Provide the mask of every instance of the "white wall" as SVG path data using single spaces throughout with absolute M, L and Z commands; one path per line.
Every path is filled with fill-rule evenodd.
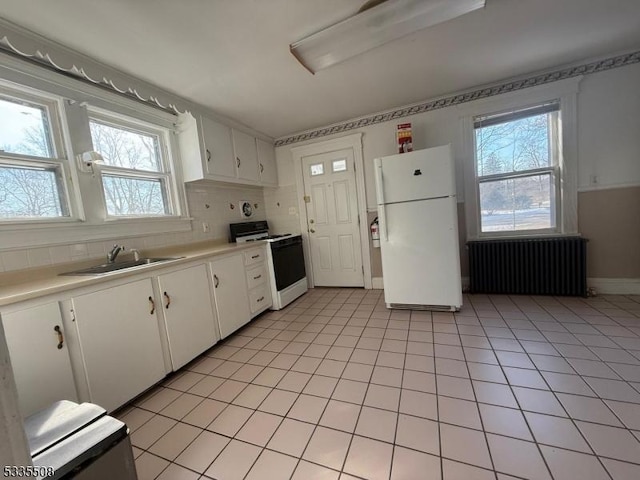
M 640 65 L 636 64 L 587 76 L 581 81 L 578 97 L 578 160 L 579 190 L 591 189 L 590 180 L 593 175 L 597 175 L 597 188 L 613 188 L 624 185 L 640 185 L 640 95 L 638 91 L 640 84 Z M 464 202 L 463 162 L 474 160 L 462 158 L 459 146 L 461 142 L 462 129 L 460 120 L 462 107 L 452 107 L 424 113 L 366 127 L 356 130 L 363 133 L 367 207 L 371 210 L 375 209 L 375 187 L 373 175 L 373 158 L 395 153 L 395 135 L 396 125 L 405 122 L 412 122 L 414 150 L 450 143 L 454 146 L 456 165 L 458 200 Z M 307 142 L 277 147 L 276 152 L 281 186 L 294 185 L 291 148 L 297 146 L 346 135 L 342 133 Z M 268 202 L 267 211 L 269 217 L 284 213 L 283 208 L 275 211 Z

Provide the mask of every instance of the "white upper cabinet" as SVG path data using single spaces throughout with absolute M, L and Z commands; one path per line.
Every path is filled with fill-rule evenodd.
M 278 182 L 276 161 L 274 145 L 261 139 L 256 139 L 257 147 L 258 162 L 259 166 L 261 183 L 266 186 L 277 186 Z
M 211 120 L 202 116 L 202 132 L 207 174 L 213 177 L 222 177 L 228 179 L 232 179 L 236 178 L 236 168 L 233 157 L 233 147 L 231 133 L 231 129 L 225 125 Z
M 275 157 L 272 145 L 251 135 L 206 117 L 194 118 L 190 113 L 179 115 L 178 128 L 180 154 L 182 163 L 183 175 L 186 182 L 209 180 L 230 183 L 258 186 L 277 186 L 277 174 L 275 168 Z
M 248 181 L 250 183 L 259 183 L 259 171 L 255 137 L 234 129 L 232 129 L 233 144 L 237 170 L 237 175 L 239 179 Z

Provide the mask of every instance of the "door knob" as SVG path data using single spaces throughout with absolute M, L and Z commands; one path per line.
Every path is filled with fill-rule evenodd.
M 309 232 L 311 233 L 315 233 L 315 230 L 314 229 L 310 229 Z
M 313 224 L 314 222 L 314 220 L 312 219 L 310 219 L 309 223 Z

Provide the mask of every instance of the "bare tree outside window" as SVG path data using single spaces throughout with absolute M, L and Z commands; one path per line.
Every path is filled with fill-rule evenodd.
M 555 228 L 555 198 L 554 169 L 557 163 L 552 140 L 552 129 L 556 123 L 554 119 L 558 111 L 519 118 L 502 122 L 496 121 L 484 127 L 481 122 L 476 122 L 476 156 L 480 198 L 481 230 L 485 232 L 550 229 Z
M 103 123 L 92 119 L 90 125 L 94 149 L 103 156 L 105 165 L 102 169 L 102 177 L 107 213 L 112 216 L 160 216 L 170 214 L 168 205 L 166 179 L 161 155 L 159 138 L 153 135 Z
M 30 159 L 37 158 L 45 160 L 55 156 L 51 141 L 48 114 L 44 107 L 2 97 L 0 104 L 0 219 L 23 219 L 67 216 L 69 214 L 63 194 L 64 190 L 60 165 L 43 162 Z

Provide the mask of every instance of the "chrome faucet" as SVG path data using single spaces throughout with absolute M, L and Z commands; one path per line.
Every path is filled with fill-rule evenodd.
M 124 246 L 121 246 L 117 244 L 115 244 L 112 249 L 107 255 L 108 263 L 114 263 L 119 253 L 123 250 L 124 250 Z

